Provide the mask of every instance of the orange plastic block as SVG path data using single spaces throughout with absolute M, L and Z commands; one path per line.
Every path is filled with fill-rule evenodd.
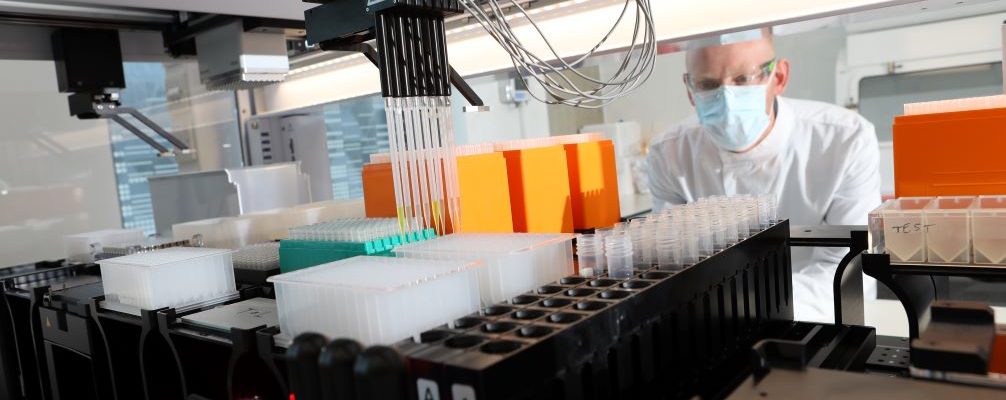
M 483 154 L 457 157 L 462 228 L 463 232 L 486 233 L 511 233 L 513 230 L 506 161 L 500 153 Z M 366 217 L 397 217 L 393 179 L 390 163 L 366 164 L 363 169 L 363 183 Z
M 1003 160 L 1003 151 L 1006 147 L 1006 135 L 1002 135 L 1002 127 L 1006 125 L 1006 109 L 980 110 L 896 117 L 893 128 L 895 175 L 895 191 L 897 197 L 932 196 L 989 195 L 1006 193 L 1006 164 Z
M 397 217 L 393 179 L 392 171 L 390 163 L 382 163 L 378 164 L 365 164 L 362 171 L 362 176 L 364 196 L 365 214 L 367 218 L 393 218 Z
M 1002 374 L 1006 374 L 1006 332 L 999 331 L 995 340 L 990 361 L 989 372 Z
M 509 189 L 507 175 L 507 164 L 502 154 L 497 153 L 474 155 L 457 157 L 458 171 L 458 182 L 460 192 L 462 231 L 473 233 L 510 233 L 514 232 Z
M 572 233 L 574 228 L 569 176 L 565 148 L 561 145 L 508 151 L 503 152 L 507 166 L 514 231 L 519 232 L 542 233 Z
M 592 142 L 565 145 L 569 176 L 574 229 L 580 230 L 609 227 L 619 222 L 621 217 L 614 146 L 610 139 Z

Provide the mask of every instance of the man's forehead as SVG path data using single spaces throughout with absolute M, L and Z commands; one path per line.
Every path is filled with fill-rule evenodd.
M 713 74 L 741 72 L 745 72 L 773 59 L 775 55 L 771 40 L 761 39 L 747 42 L 716 46 L 709 46 L 689 51 L 686 60 L 689 73 L 696 74 Z

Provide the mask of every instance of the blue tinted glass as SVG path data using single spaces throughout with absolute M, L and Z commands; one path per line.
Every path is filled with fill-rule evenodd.
M 334 198 L 339 199 L 363 197 L 362 179 L 361 174 L 363 165 L 369 161 L 370 154 L 388 152 L 387 124 L 383 98 L 379 95 L 373 95 L 332 103 L 324 106 L 324 115 L 326 127 Z

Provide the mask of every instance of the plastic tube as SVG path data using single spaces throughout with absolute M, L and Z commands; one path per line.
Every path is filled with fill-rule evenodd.
M 601 275 L 604 271 L 605 264 L 602 260 L 604 257 L 604 251 L 603 247 L 597 245 L 597 236 L 593 234 L 581 234 L 577 236 L 577 255 L 580 275 L 586 277 L 592 277 Z
M 460 207 L 460 192 L 458 186 L 458 180 L 455 139 L 453 125 L 453 121 L 451 117 L 451 102 L 450 98 L 445 96 L 438 99 L 440 105 L 439 110 L 439 118 L 443 131 L 444 140 L 443 145 L 446 152 L 445 169 L 445 184 L 448 197 L 449 205 L 448 205 L 452 223 L 452 227 L 455 232 L 463 231 L 463 222 L 461 218 Z
M 605 238 L 605 254 L 608 264 L 608 273 L 611 278 L 616 279 L 628 279 L 633 276 L 632 243 L 630 237 L 623 232 L 618 234 L 614 234 Z

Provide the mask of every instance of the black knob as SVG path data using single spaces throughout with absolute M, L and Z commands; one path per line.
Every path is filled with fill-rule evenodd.
M 292 396 L 299 400 L 322 400 L 320 378 L 320 372 L 318 366 L 319 356 L 328 341 L 323 335 L 312 333 L 304 333 L 295 338 L 286 353 L 290 383 L 290 389 Z
M 320 356 L 319 362 L 321 371 L 322 392 L 324 400 L 355 400 L 355 394 L 353 370 L 357 357 L 364 349 L 360 343 L 350 339 L 338 339 L 326 345 Z
M 356 400 L 374 400 L 378 399 L 397 400 L 407 398 L 406 381 L 406 364 L 403 356 L 392 348 L 381 346 L 377 346 L 366 349 L 357 359 L 354 368 L 354 372 L 356 379 Z

